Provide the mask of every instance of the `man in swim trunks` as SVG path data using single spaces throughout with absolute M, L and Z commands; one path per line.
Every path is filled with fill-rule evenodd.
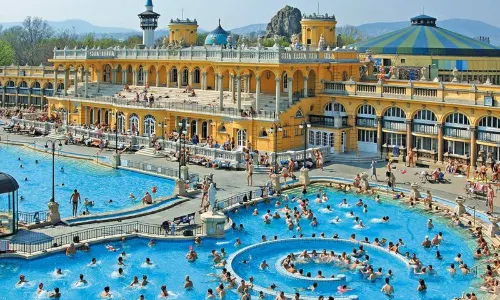
M 72 205 L 72 213 L 73 217 L 75 217 L 77 216 L 78 208 L 78 203 L 81 202 L 81 198 L 79 192 L 75 189 L 73 193 L 70 198 L 70 202 Z

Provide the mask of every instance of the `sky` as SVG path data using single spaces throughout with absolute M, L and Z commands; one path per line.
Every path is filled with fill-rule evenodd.
M 500 0 L 477 0 L 472 2 L 467 0 L 319 0 L 320 9 L 321 13 L 335 14 L 339 25 L 357 25 L 374 22 L 404 21 L 422 13 L 441 19 L 459 18 L 480 20 L 500 28 L 500 19 L 494 14 L 500 10 Z M 82 19 L 99 26 L 139 29 L 137 14 L 145 10 L 144 5 L 147 0 L 0 0 L 0 22 L 16 22 L 21 21 L 28 15 L 41 17 L 51 21 L 59 21 L 69 19 Z M 287 4 L 300 9 L 302 13 L 310 13 L 317 12 L 318 0 L 191 0 L 187 1 L 171 0 L 153 0 L 156 12 L 162 14 L 159 27 L 163 28 L 167 27 L 170 18 L 180 17 L 184 8 L 184 17 L 197 18 L 200 28 L 211 30 L 217 26 L 218 20 L 221 17 L 223 28 L 230 29 L 256 23 L 268 23 L 274 14 Z

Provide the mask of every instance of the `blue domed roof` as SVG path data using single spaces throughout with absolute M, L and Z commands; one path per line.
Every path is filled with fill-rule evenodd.
M 215 36 L 215 44 L 218 45 L 225 45 L 227 42 L 227 38 L 230 34 L 222 28 L 220 24 L 220 19 L 219 21 L 219 25 L 217 28 L 207 35 L 205 42 L 205 45 L 212 45 L 213 43 L 213 39 Z
M 387 34 L 350 45 L 357 48 L 361 52 L 365 52 L 370 49 L 374 54 L 388 54 L 423 55 L 446 56 L 474 56 L 495 57 L 500 56 L 500 49 L 494 46 L 436 26 L 436 18 L 425 15 L 421 15 L 411 19 L 411 26 Z

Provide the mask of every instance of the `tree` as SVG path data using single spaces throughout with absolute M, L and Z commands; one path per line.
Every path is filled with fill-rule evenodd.
M 205 43 L 206 38 L 208 35 L 208 33 L 198 33 L 197 36 L 196 45 L 201 46 L 203 46 Z
M 22 44 L 25 48 L 26 54 L 26 63 L 30 65 L 39 65 L 45 61 L 44 52 L 48 49 L 43 49 L 44 43 L 41 43 L 53 36 L 53 30 L 48 23 L 41 18 L 28 16 L 23 22 L 22 26 L 24 30 L 22 37 L 21 35 Z
M 2 40 L 0 40 L 0 66 L 2 66 L 11 65 L 14 61 L 14 51 L 10 44 Z
M 3 31 L 0 39 L 10 45 L 14 52 L 14 59 L 13 63 L 19 65 L 26 65 L 25 52 L 25 48 L 21 38 L 22 35 L 24 35 L 24 29 L 20 26 L 15 26 L 7 29 Z
M 286 47 L 290 46 L 290 42 L 289 42 L 287 37 L 281 36 L 278 39 L 277 43 L 282 47 Z M 273 47 L 275 43 L 274 39 L 272 38 L 265 38 L 264 40 L 263 38 L 262 45 L 265 47 Z
M 361 41 L 365 38 L 364 37 L 360 30 L 356 27 L 351 25 L 345 25 L 338 28 L 337 33 L 341 35 L 341 37 L 343 45 L 348 45 L 356 43 Z

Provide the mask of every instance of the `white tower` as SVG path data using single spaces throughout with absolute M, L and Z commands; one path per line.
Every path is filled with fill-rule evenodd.
M 140 19 L 141 23 L 141 27 L 143 31 L 143 44 L 147 47 L 152 47 L 155 41 L 154 36 L 154 32 L 158 25 L 158 18 L 161 16 L 153 11 L 153 5 L 152 0 L 146 0 L 146 11 L 138 15 Z

